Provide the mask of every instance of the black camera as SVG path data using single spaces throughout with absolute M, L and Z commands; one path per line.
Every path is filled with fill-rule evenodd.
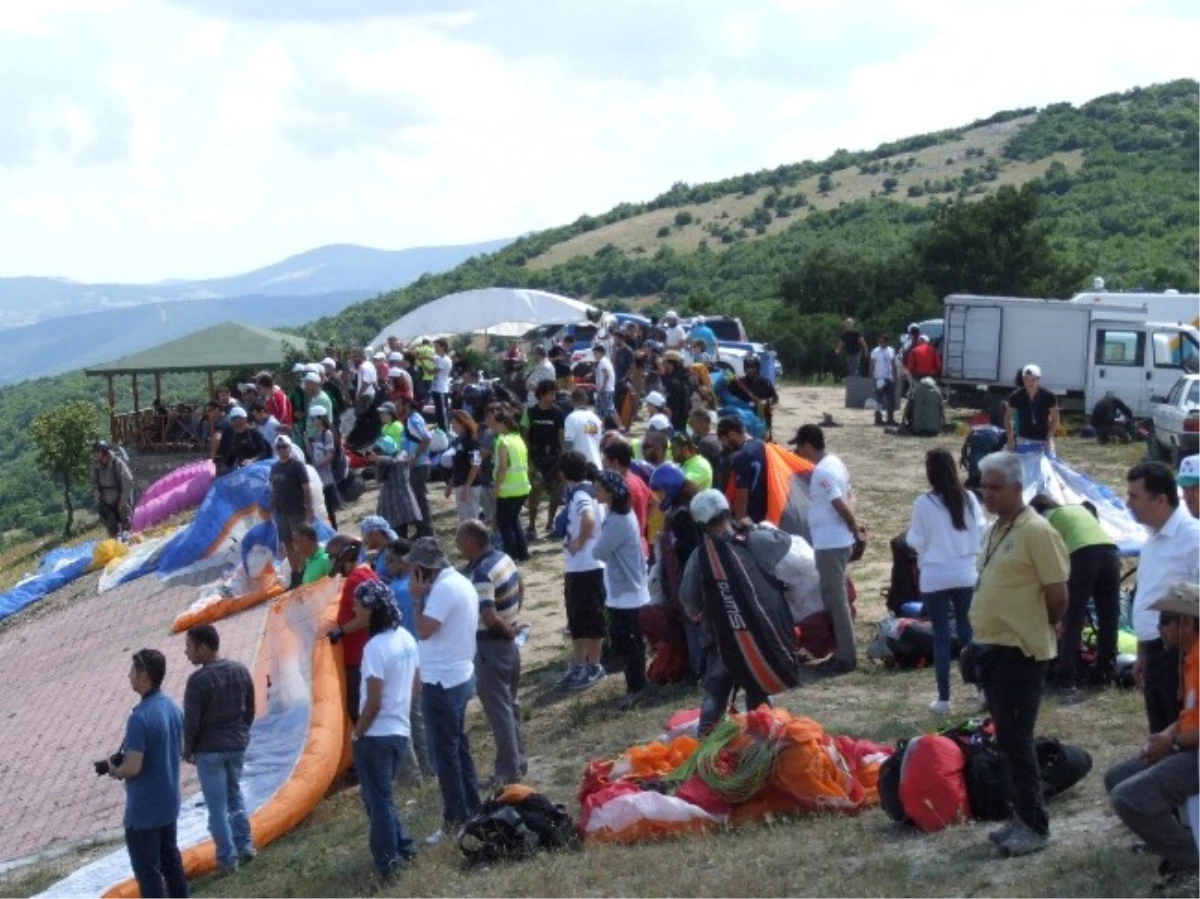
M 92 762 L 97 776 L 107 776 L 113 768 L 119 768 L 123 763 L 125 759 L 125 752 L 119 751 L 106 759 L 100 760 Z

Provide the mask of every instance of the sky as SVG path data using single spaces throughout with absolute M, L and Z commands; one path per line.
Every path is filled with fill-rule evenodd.
M 25 0 L 0 4 L 0 275 L 62 276 L 92 282 L 137 282 L 232 275 L 326 243 L 355 243 L 389 249 L 480 241 L 560 225 L 624 202 L 649 200 L 678 181 L 702 182 L 963 124 L 1003 109 L 1071 101 L 1197 74 L 1200 10 L 1193 0 L 1014 0 L 1004 3 L 963 0 L 743 0 L 125 0 Z

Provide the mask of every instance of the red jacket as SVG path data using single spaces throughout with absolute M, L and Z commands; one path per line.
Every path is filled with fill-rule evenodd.
M 909 372 L 914 378 L 931 377 L 938 378 L 942 372 L 942 360 L 935 347 L 929 343 L 920 343 L 909 352 L 906 364 Z
M 362 583 L 380 579 L 368 565 L 360 564 L 354 568 L 344 582 L 337 615 L 336 622 L 340 627 L 355 618 L 354 599 L 354 590 Z M 342 638 L 343 652 L 343 664 L 349 666 L 361 666 L 363 652 L 370 635 L 366 628 L 346 635 Z
M 282 389 L 276 386 L 264 402 L 264 409 L 269 415 L 273 415 L 280 424 L 289 426 L 293 425 L 293 410 L 291 402 Z

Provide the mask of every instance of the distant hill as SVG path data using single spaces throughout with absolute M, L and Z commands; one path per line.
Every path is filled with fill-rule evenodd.
M 375 291 L 345 291 L 307 296 L 244 296 L 222 299 L 146 303 L 138 306 L 54 318 L 23 327 L 0 330 L 0 385 L 86 367 L 137 352 L 227 320 L 271 328 L 293 326 L 298 322 L 336 313 L 352 303 L 374 295 Z
M 27 325 L 55 317 L 154 303 L 247 296 L 301 297 L 352 291 L 369 296 L 396 289 L 427 273 L 444 272 L 473 256 L 496 251 L 510 242 L 503 239 L 473 244 L 384 250 L 346 244 L 329 245 L 311 250 L 250 272 L 222 278 L 195 280 L 173 280 L 152 284 L 87 284 L 59 278 L 29 277 L 0 278 L 0 328 Z M 291 319 L 295 324 L 304 320 L 299 317 Z

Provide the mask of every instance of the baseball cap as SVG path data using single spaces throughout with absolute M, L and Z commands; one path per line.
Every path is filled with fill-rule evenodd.
M 647 423 L 647 431 L 661 431 L 668 432 L 672 430 L 672 426 L 669 418 L 665 414 L 659 413 L 652 416 Z
M 247 412 L 242 406 L 235 406 L 228 412 L 228 417 L 231 419 L 242 419 L 247 418 Z
M 663 359 L 667 361 L 683 362 L 683 355 L 677 350 L 669 350 L 663 353 Z
M 308 417 L 313 418 L 327 416 L 329 411 L 323 406 L 318 404 L 309 408 L 308 413 Z
M 403 354 L 397 351 L 391 351 L 387 357 L 388 361 L 393 362 L 398 362 L 403 361 Z
M 291 369 L 292 374 L 296 374 L 309 371 L 308 370 L 307 364 L 302 362 L 298 362 L 293 365 L 292 371 Z
M 325 374 L 325 369 L 323 363 L 314 362 L 306 364 L 308 371 L 321 375 Z
M 666 400 L 663 394 L 657 391 L 651 391 L 644 399 L 646 405 L 659 408 L 664 408 L 666 405 Z
M 359 525 L 359 529 L 364 537 L 369 533 L 383 533 L 388 537 L 389 541 L 397 539 L 397 535 L 386 519 L 378 515 L 373 515 L 363 518 Z
M 274 446 L 277 448 L 291 448 L 293 444 L 290 438 L 286 435 L 281 434 L 276 437 L 274 441 Z
M 1193 487 L 1200 486 L 1200 455 L 1194 454 L 1186 457 L 1182 460 L 1176 480 L 1178 485 L 1182 487 Z
M 310 371 L 305 374 L 303 381 L 306 383 L 315 383 L 320 384 L 322 380 L 320 375 L 314 372 Z
M 394 367 L 389 368 L 388 375 L 389 378 L 398 378 L 402 377 L 406 374 L 402 368 Z
M 1175 582 L 1168 590 L 1166 594 L 1150 604 L 1149 608 L 1154 611 L 1174 613 L 1192 617 L 1200 617 L 1200 587 L 1186 582 Z
M 379 405 L 377 412 L 382 413 L 386 413 L 396 417 L 397 413 L 396 405 L 392 402 L 388 401 Z
M 431 569 L 443 569 L 451 567 L 449 561 L 442 548 L 440 541 L 435 537 L 421 537 L 413 541 L 409 552 L 403 559 L 411 565 Z
M 337 362 L 331 357 L 325 357 L 321 362 L 322 366 L 326 368 L 336 368 Z
M 1039 366 L 1035 364 L 1028 364 L 1022 370 L 1022 376 L 1032 376 L 1036 378 L 1041 378 L 1042 374 Z
M 372 358 L 376 361 L 383 361 L 387 359 L 386 355 L 382 352 L 378 351 L 373 354 Z

